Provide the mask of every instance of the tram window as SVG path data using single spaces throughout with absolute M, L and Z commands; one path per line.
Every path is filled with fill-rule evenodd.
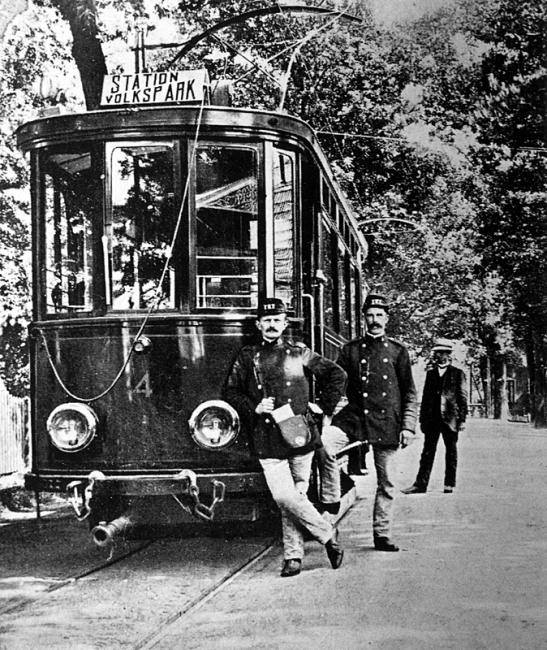
M 323 301 L 324 322 L 325 326 L 334 329 L 335 325 L 335 304 L 334 299 L 335 291 L 333 267 L 336 263 L 335 248 L 333 251 L 333 237 L 331 231 L 324 222 L 322 222 L 321 253 L 321 259 L 326 280 L 323 293 Z
M 158 286 L 168 257 L 176 219 L 174 212 L 174 145 L 170 143 L 141 143 L 116 146 L 110 151 L 112 204 L 111 225 L 112 269 L 112 308 L 116 310 L 132 310 L 147 309 L 159 299 L 157 303 L 159 308 L 174 308 L 174 269 L 170 266 L 165 274 L 162 287 Z
M 360 280 L 360 274 L 357 268 L 353 268 L 352 273 L 352 300 L 353 320 L 355 327 L 354 332 L 354 336 L 358 336 L 361 331 L 361 320 L 362 316 L 361 303 Z
M 338 211 L 338 227 L 341 237 L 345 236 L 344 235 L 345 217 L 344 213 L 340 208 Z
M 337 207 L 336 198 L 334 194 L 330 194 L 330 206 L 329 213 L 332 220 L 335 225 L 337 222 Z
M 275 295 L 283 300 L 285 304 L 289 306 L 293 305 L 294 295 L 294 162 L 294 156 L 286 152 L 275 152 L 274 162 L 273 199 L 274 241 L 274 269 Z
M 49 314 L 92 310 L 93 280 L 93 222 L 96 211 L 101 209 L 101 193 L 102 189 L 101 172 L 96 162 L 100 157 L 89 150 L 58 153 L 52 152 L 44 159 L 45 261 L 46 307 Z
M 358 298 L 357 297 L 357 289 L 356 278 L 358 282 L 358 275 L 357 270 L 351 263 L 349 266 L 349 279 L 348 283 L 349 291 L 347 310 L 350 328 L 349 335 L 350 338 L 356 337 L 359 333 L 358 323 L 356 320 L 356 306 Z
M 349 271 L 345 247 L 341 241 L 338 241 L 337 260 L 338 267 L 337 271 L 338 287 L 339 323 L 339 334 L 349 339 L 351 330 L 349 308 L 350 310 L 350 292 Z
M 196 261 L 197 265 L 196 280 L 197 308 L 252 309 L 257 307 L 258 293 L 258 209 L 257 186 L 257 155 L 255 149 L 224 146 L 203 146 L 198 148 L 196 158 Z
M 321 200 L 322 204 L 326 209 L 327 213 L 329 210 L 329 205 L 330 207 L 329 198 L 329 190 L 327 182 L 323 178 L 322 181 L 322 193 Z

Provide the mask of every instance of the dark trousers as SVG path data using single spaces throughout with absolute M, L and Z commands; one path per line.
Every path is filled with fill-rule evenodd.
M 445 447 L 445 479 L 444 484 L 455 488 L 456 482 L 457 454 L 457 448 L 458 434 L 442 423 L 424 432 L 424 445 L 420 461 L 419 471 L 415 483 L 416 486 L 423 489 L 427 489 L 436 451 L 439 436 L 442 435 Z

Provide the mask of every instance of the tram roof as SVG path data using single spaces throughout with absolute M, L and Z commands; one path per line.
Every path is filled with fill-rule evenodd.
M 17 142 L 20 148 L 28 151 L 51 145 L 92 140 L 121 139 L 139 137 L 171 137 L 175 134 L 194 133 L 199 118 L 200 132 L 217 134 L 228 133 L 245 137 L 251 135 L 274 140 L 281 138 L 287 143 L 303 145 L 313 153 L 330 182 L 339 202 L 343 205 L 351 221 L 362 248 L 367 251 L 367 244 L 359 228 L 351 206 L 341 190 L 333 174 L 327 158 L 312 127 L 300 118 L 281 113 L 239 108 L 207 106 L 202 109 L 198 106 L 180 106 L 172 106 L 107 109 L 78 113 L 69 113 L 38 118 L 23 124 L 16 130 Z

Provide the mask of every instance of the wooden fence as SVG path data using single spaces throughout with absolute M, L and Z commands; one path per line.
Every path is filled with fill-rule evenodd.
M 0 476 L 24 471 L 28 460 L 30 439 L 29 432 L 29 398 L 20 398 L 12 396 L 5 388 L 0 381 Z

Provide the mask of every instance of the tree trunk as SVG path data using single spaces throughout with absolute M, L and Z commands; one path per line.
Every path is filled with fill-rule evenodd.
M 501 376 L 498 381 L 499 383 L 500 418 L 503 421 L 507 421 L 509 418 L 509 408 L 507 390 L 507 365 L 505 360 L 502 360 L 501 365 Z
M 94 0 L 52 0 L 52 4 L 58 8 L 64 18 L 69 22 L 73 38 L 72 53 L 79 71 L 86 103 L 88 110 L 96 109 L 100 104 L 100 100 L 102 89 L 103 78 L 107 71 L 104 55 L 101 44 L 97 37 L 97 10 Z
M 532 325 L 530 328 L 530 335 L 526 345 L 527 349 L 526 352 L 528 368 L 530 380 L 530 394 L 531 420 L 535 428 L 547 428 L 547 356 L 541 333 L 536 330 Z
M 491 366 L 490 357 L 488 353 L 485 358 L 484 371 L 483 384 L 484 382 L 484 403 L 485 417 L 488 418 L 493 417 L 492 402 L 491 377 Z

